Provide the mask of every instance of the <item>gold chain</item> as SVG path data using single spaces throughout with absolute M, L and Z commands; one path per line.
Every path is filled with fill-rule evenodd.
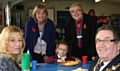
M 104 71 L 115 71 L 119 66 L 120 68 L 120 63 L 118 63 L 115 67 L 113 64 L 112 68 L 108 68 Z
M 112 68 L 106 68 L 106 70 L 104 71 L 114 71 L 118 68 L 120 67 L 120 63 L 118 63 L 115 67 L 113 64 Z M 94 71 L 96 71 L 96 69 L 101 60 L 99 58 L 93 70 Z
M 100 60 L 101 61 L 99 58 L 93 70 L 94 71 L 96 71 L 98 64 L 100 64 Z

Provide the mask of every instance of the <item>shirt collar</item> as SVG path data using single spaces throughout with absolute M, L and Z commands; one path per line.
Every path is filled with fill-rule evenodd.
M 58 58 L 65 60 L 66 59 L 66 55 L 61 57 L 59 54 L 57 54 Z
M 112 61 L 103 62 L 101 59 L 101 63 L 102 61 L 104 65 L 102 67 L 101 65 L 100 71 L 101 71 Z M 119 53 L 118 51 L 118 53 L 117 56 Z

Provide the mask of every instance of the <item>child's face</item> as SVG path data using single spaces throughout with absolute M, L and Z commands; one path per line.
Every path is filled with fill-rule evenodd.
M 58 53 L 61 57 L 66 55 L 68 51 L 68 46 L 64 45 L 65 44 L 60 44 L 58 48 L 57 47 L 57 51 Z

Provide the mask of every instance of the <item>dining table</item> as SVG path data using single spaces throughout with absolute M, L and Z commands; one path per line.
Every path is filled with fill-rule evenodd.
M 36 69 L 33 70 L 32 67 L 30 71 L 75 71 L 75 69 L 79 68 L 86 69 L 88 70 L 91 64 L 91 61 L 87 61 L 87 62 L 88 63 L 84 64 L 81 62 L 78 63 L 80 64 L 73 66 L 64 66 L 58 63 L 50 64 L 45 63 L 41 63 L 37 64 L 37 65 Z

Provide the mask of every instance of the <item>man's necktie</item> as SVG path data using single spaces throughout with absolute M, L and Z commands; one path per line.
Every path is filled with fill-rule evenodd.
M 99 71 L 100 67 L 104 65 L 104 63 L 102 61 L 101 63 L 97 65 L 96 70 L 97 71 Z

